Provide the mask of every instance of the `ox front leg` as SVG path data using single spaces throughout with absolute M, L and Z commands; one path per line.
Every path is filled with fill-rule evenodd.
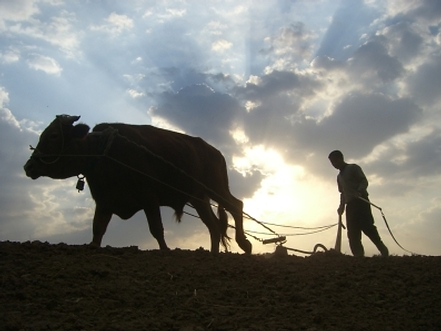
M 164 238 L 164 230 L 160 211 L 159 204 L 155 204 L 152 206 L 150 206 L 144 209 L 147 219 L 150 231 L 153 236 L 157 241 L 161 250 L 169 250 Z
M 102 240 L 103 236 L 105 233 L 108 225 L 112 216 L 112 213 L 105 210 L 97 205 L 95 211 L 95 213 L 93 221 L 93 239 L 91 243 L 89 244 L 92 246 L 100 247 L 101 245 Z

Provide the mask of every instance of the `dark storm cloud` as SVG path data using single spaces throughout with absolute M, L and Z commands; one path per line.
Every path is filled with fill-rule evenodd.
M 397 58 L 390 56 L 381 38 L 376 38 L 376 39 L 368 42 L 357 49 L 349 63 L 348 69 L 351 75 L 356 79 L 372 76 L 377 77 L 383 82 L 390 82 L 400 77 L 404 72 L 404 68 Z
M 283 71 L 275 70 L 270 73 L 261 76 L 258 83 L 248 82 L 246 83 L 245 87 L 238 87 L 235 92 L 237 96 L 246 100 L 257 101 L 263 101 L 268 97 L 275 96 L 285 92 L 291 92 L 297 94 L 301 94 L 305 97 L 312 93 L 315 88 L 319 85 L 316 81 L 305 76 L 289 71 Z
M 390 49 L 390 53 L 397 57 L 399 59 L 404 61 L 408 61 L 416 57 L 420 52 L 424 42 L 424 39 L 410 22 L 405 22 L 401 21 L 388 27 L 383 30 L 383 35 L 387 37 L 388 46 Z
M 441 174 L 441 129 L 435 129 L 433 132 L 419 140 L 409 143 L 406 147 L 406 152 L 407 158 L 402 166 L 409 174 L 414 174 L 420 177 L 432 176 Z
M 158 98 L 158 106 L 151 110 L 151 115 L 166 118 L 168 122 L 183 129 L 189 134 L 202 137 L 206 140 L 219 145 L 228 145 L 233 143 L 228 132 L 232 129 L 235 114 L 241 111 L 241 107 L 237 101 L 227 94 L 217 93 L 204 84 L 186 86 L 177 93 L 169 92 L 165 92 Z
M 441 16 L 441 2 L 437 0 L 422 0 L 420 1 L 416 1 L 417 6 L 415 6 L 406 13 L 407 16 L 416 18 L 420 18 L 436 22 Z
M 438 55 L 433 57 L 428 61 L 419 66 L 414 74 L 409 76 L 407 80 L 409 94 L 415 97 L 419 104 L 430 106 L 440 102 L 441 98 L 440 90 L 441 84 L 441 56 Z
M 403 145 L 386 144 L 386 148 L 380 155 L 376 161 L 368 163 L 364 168 L 367 173 L 374 174 L 379 178 L 387 180 L 388 184 L 382 188 L 383 194 L 402 196 L 414 190 L 416 182 L 421 179 L 434 178 L 441 174 L 441 169 L 439 166 L 441 163 L 441 130 L 435 127 L 432 132 L 422 137 L 413 140 Z
M 344 98 L 339 104 L 337 104 L 332 115 L 323 119 L 316 127 L 315 132 L 321 139 L 316 141 L 314 147 L 323 150 L 329 150 L 334 147 L 350 152 L 353 157 L 361 157 L 366 155 L 372 151 L 374 147 L 381 143 L 398 134 L 407 132 L 411 126 L 421 117 L 421 111 L 410 99 L 402 99 L 392 100 L 380 94 L 372 94 L 368 95 L 357 93 Z M 306 145 L 310 145 L 307 134 L 302 139 Z M 308 133 L 312 129 L 308 126 Z
M 237 87 L 234 91 L 236 97 L 243 103 L 246 101 L 252 101 L 256 105 L 248 112 L 243 112 L 237 116 L 237 120 L 251 139 L 256 144 L 263 143 L 278 150 L 283 153 L 284 146 L 289 145 L 290 138 L 292 137 L 292 124 L 298 116 L 300 106 L 303 99 L 315 93 L 315 90 L 320 88 L 321 84 L 317 81 L 305 75 L 302 75 L 288 71 L 275 71 L 261 76 L 258 83 L 249 82 L 243 87 Z
M 260 171 L 256 170 L 249 173 L 245 176 L 234 170 L 230 169 L 228 174 L 229 176 L 230 189 L 233 195 L 240 199 L 251 198 L 256 190 L 260 187 L 262 179 L 265 177 Z
M 327 73 L 339 70 L 347 74 L 351 81 L 363 84 L 372 89 L 379 83 L 381 84 L 390 83 L 400 78 L 406 73 L 403 65 L 400 61 L 397 56 L 393 56 L 388 52 L 391 47 L 390 40 L 382 36 L 377 36 L 366 42 L 355 50 L 350 58 L 346 61 L 337 60 L 326 56 L 317 56 L 311 63 L 312 68 L 318 70 L 325 78 Z M 407 47 L 412 49 L 416 46 L 409 43 L 404 46 L 402 42 L 397 49 Z M 410 51 L 407 51 L 407 57 L 411 56 Z M 401 57 L 405 57 L 403 53 Z

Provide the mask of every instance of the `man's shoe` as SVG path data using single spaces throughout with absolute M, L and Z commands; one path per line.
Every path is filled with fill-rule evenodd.
M 389 252 L 387 247 L 383 244 L 381 248 L 380 246 L 380 250 L 379 248 L 381 254 L 383 257 L 387 257 L 389 256 Z

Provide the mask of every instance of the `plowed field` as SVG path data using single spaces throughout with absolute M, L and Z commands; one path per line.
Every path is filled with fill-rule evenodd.
M 342 330 L 354 331 L 381 330 L 441 330 L 441 257 L 402 256 L 358 258 L 338 254 L 334 252 L 318 253 L 309 257 L 260 255 L 245 255 L 224 253 L 214 256 L 205 250 L 141 251 L 137 247 L 93 249 L 87 246 L 53 245 L 39 242 L 25 243 L 0 242 L 0 330 L 154 330 L 200 331 L 205 330 L 305 330 L 309 331 Z

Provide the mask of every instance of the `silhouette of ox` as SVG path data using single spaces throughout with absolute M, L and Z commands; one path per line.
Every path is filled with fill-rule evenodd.
M 145 212 L 151 233 L 157 241 L 161 250 L 168 250 L 164 237 L 164 231 L 159 206 L 168 206 L 174 209 L 177 221 L 181 220 L 184 206 L 189 203 L 193 206 L 210 233 L 212 253 L 219 253 L 219 243 L 228 248 L 227 228 L 228 224 L 226 210 L 234 217 L 237 243 L 247 253 L 251 253 L 251 244 L 244 235 L 243 225 L 242 202 L 230 193 L 225 159 L 219 151 L 201 139 L 147 125 L 132 125 L 116 123 L 100 123 L 89 133 L 90 128 L 85 124 L 73 125 L 81 116 L 60 115 L 42 132 L 37 146 L 24 167 L 27 176 L 34 179 L 44 175 L 58 180 L 82 174 L 86 179 L 96 206 L 93 222 L 93 238 L 91 245 L 100 246 L 113 213 L 124 219 L 128 219 L 141 209 Z M 214 214 L 209 201 L 214 199 L 218 204 L 218 217 Z

